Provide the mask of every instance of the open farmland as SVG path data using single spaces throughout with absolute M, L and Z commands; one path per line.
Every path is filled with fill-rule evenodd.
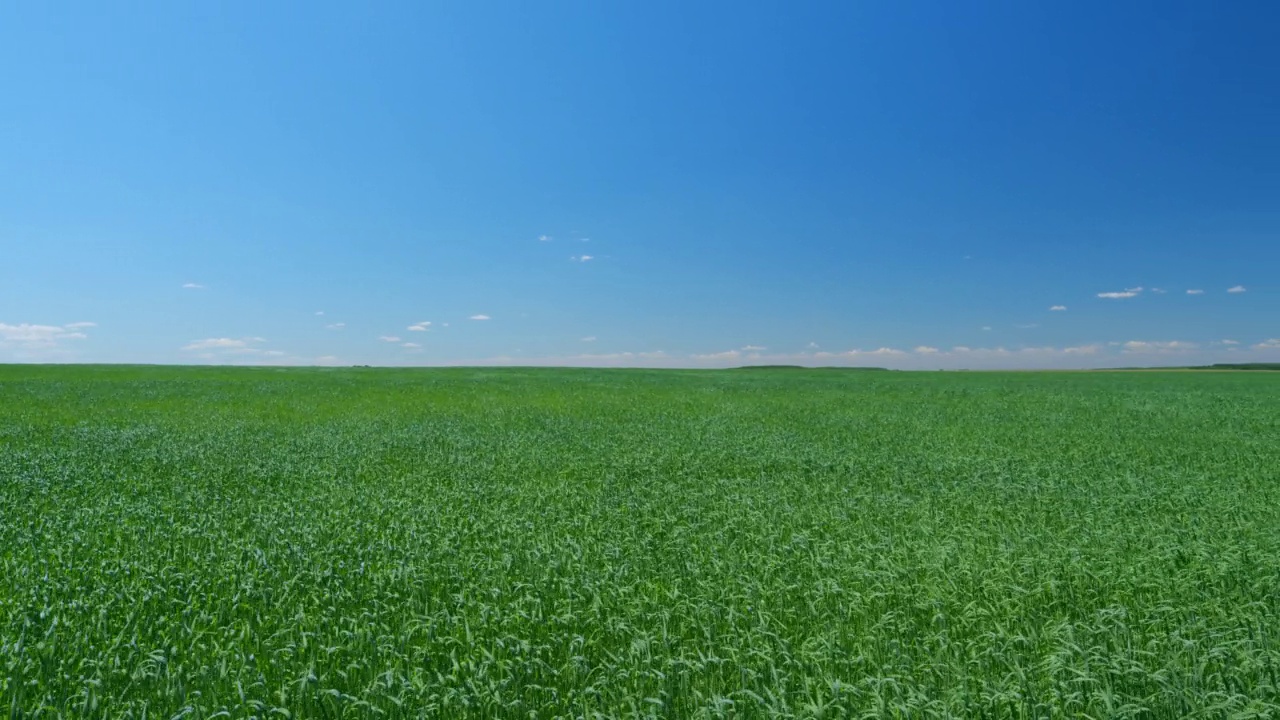
M 1280 713 L 1280 373 L 910 373 L 783 370 L 761 371 L 270 369 L 0 366 L 0 717 L 724 717 L 1270 717 Z

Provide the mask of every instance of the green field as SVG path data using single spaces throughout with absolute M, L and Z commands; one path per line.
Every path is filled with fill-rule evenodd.
M 905 717 L 1273 717 L 1280 713 L 1280 373 L 863 373 L 832 371 L 436 370 L 1 366 L 0 371 L 0 717 Z

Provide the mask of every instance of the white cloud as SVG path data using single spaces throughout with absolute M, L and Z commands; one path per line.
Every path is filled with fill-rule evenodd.
M 182 288 L 187 289 L 204 289 L 205 287 L 204 285 L 197 283 L 189 282 L 182 285 Z
M 1244 293 L 1247 291 L 1245 287 L 1241 285 L 1237 285 L 1228 289 L 1227 292 L 1234 294 Z
M 483 314 L 476 314 L 478 315 L 473 315 L 468 319 L 478 321 L 484 321 L 492 319 L 490 316 Z
M 813 341 L 810 341 L 806 346 L 806 348 L 811 349 L 816 349 L 821 348 L 819 344 Z
M 1125 291 L 1126 292 L 1140 293 L 1145 289 L 1141 286 L 1133 288 L 1126 288 Z
M 409 342 L 404 342 L 401 346 L 405 348 L 418 348 L 423 347 L 419 343 Z
M 1014 327 L 1018 329 L 1034 329 L 1039 327 L 1038 323 L 1029 323 L 1027 324 L 1015 324 Z
M 542 242 L 550 242 L 552 239 L 552 237 L 544 234 L 544 235 L 539 235 L 538 240 Z
M 748 345 L 741 348 L 743 351 L 750 352 L 759 352 L 767 349 L 767 347 L 754 345 Z
M 23 349 L 36 350 L 46 350 L 55 348 L 61 340 L 77 340 L 86 339 L 87 335 L 77 330 L 92 326 L 92 323 L 76 323 L 66 326 L 37 325 L 24 323 L 15 325 L 0 323 L 0 345 L 15 345 Z
M 69 330 L 78 330 L 96 327 L 98 325 L 93 322 L 74 322 L 64 325 L 63 327 Z
M 1232 346 L 1241 344 L 1237 340 L 1225 339 L 1220 341 L 1222 344 Z
M 397 336 L 380 336 L 378 339 L 385 342 L 396 343 L 401 342 L 401 338 Z
M 1153 287 L 1151 290 L 1152 293 L 1161 294 L 1165 294 L 1166 290 L 1165 289 Z
M 1057 311 L 1059 312 L 1068 310 L 1065 305 L 1054 305 L 1049 308 L 1050 311 Z
M 314 314 L 317 316 L 322 316 L 325 314 L 324 311 L 316 311 Z
M 260 343 L 266 341 L 262 338 L 258 337 L 248 337 L 246 338 L 211 338 L 193 341 L 187 345 L 182 347 L 183 350 L 190 351 L 218 349 L 244 349 L 249 348 L 251 344 Z
M 982 326 L 980 329 L 983 331 L 991 331 L 993 327 L 989 326 Z
M 1261 359 L 1280 357 L 1280 338 L 1273 338 L 1246 348 L 1225 347 L 1217 342 L 1201 345 L 1187 341 L 1138 341 L 1084 344 L 1075 346 L 987 347 L 955 346 L 945 350 L 923 344 L 908 351 L 885 347 L 873 350 L 851 350 L 839 353 L 804 351 L 781 353 L 756 353 L 737 349 L 703 354 L 671 355 L 664 353 L 636 353 L 588 354 L 554 357 L 508 356 L 456 364 L 487 365 L 504 365 L 728 368 L 751 364 L 849 367 L 874 366 L 903 370 L 970 369 L 1075 369 L 1116 367 L 1128 365 L 1182 365 L 1240 361 L 1251 352 Z
M 1097 293 L 1097 297 L 1107 299 L 1120 299 L 1136 297 L 1139 291 L 1135 290 L 1126 290 L 1122 292 L 1107 292 Z
M 345 323 L 341 322 L 336 323 L 328 324 L 325 327 L 330 330 L 340 330 L 345 328 Z
M 572 256 L 570 259 L 577 262 L 587 262 L 593 260 L 594 256 L 584 254 L 580 256 Z
M 1067 347 L 1063 349 L 1064 353 L 1069 355 L 1076 354 L 1091 355 L 1096 354 L 1102 350 L 1102 346 L 1098 344 L 1090 344 L 1090 345 Z
M 743 354 L 737 350 L 723 351 L 725 352 L 702 354 L 695 354 L 690 357 L 696 360 L 731 360 L 740 358 Z
M 586 342 L 588 343 L 596 341 L 596 336 L 587 336 L 582 338 L 581 337 L 581 342 Z
M 693 367 L 706 366 L 705 362 L 691 361 L 695 356 L 673 356 L 659 350 L 650 352 L 625 352 L 601 354 L 582 354 L 554 357 L 523 357 L 502 356 L 462 362 L 452 364 L 475 366 L 499 366 L 520 365 L 524 366 L 599 367 Z
M 422 332 L 428 331 L 429 327 L 433 324 L 429 321 L 422 321 L 412 325 L 407 328 L 409 331 Z
M 1192 295 L 1200 295 L 1204 294 L 1204 290 L 1200 289 L 1188 289 L 1185 294 Z
M 1198 348 L 1196 343 L 1181 341 L 1127 341 L 1122 344 L 1122 352 L 1127 353 L 1171 353 L 1184 352 Z

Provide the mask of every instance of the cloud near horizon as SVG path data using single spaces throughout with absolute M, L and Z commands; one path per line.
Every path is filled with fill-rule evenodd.
M 88 335 L 81 331 L 97 326 L 94 322 L 75 322 L 64 325 L 45 325 L 24 323 L 16 324 L 0 323 L 0 348 L 23 350 L 22 357 L 28 359 L 39 359 L 42 354 L 65 349 L 64 341 L 75 341 L 88 339 Z
M 740 349 L 683 355 L 662 352 L 593 354 L 532 358 L 499 357 L 467 363 L 447 363 L 453 365 L 594 366 L 677 368 L 728 368 L 745 364 L 855 367 L 868 365 L 903 370 L 1011 370 L 1094 369 L 1132 365 L 1135 358 L 1149 357 L 1154 365 L 1162 364 L 1161 358 L 1176 356 L 1175 365 L 1208 364 L 1219 361 L 1280 361 L 1280 337 L 1258 342 L 1248 350 L 1220 347 L 1217 351 L 1207 350 L 1203 344 L 1182 340 L 1158 341 L 1136 340 L 1066 346 L 985 347 L 955 346 L 948 350 L 926 345 L 917 346 L 910 352 L 885 346 L 871 350 L 853 349 L 839 352 L 757 353 Z
M 253 344 L 265 342 L 265 338 L 257 337 L 248 337 L 244 338 L 211 338 L 193 341 L 180 349 L 190 351 L 218 349 L 243 349 L 248 348 Z

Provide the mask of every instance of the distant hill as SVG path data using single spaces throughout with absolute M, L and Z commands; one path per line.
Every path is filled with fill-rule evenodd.
M 1216 364 L 1205 366 L 1194 366 L 1187 369 L 1195 370 L 1263 370 L 1280 371 L 1280 363 L 1240 363 L 1238 364 Z
M 1153 371 L 1168 370 L 1186 371 L 1191 370 L 1228 371 L 1232 370 L 1247 371 L 1280 371 L 1280 363 L 1239 363 L 1235 364 L 1221 363 L 1217 364 L 1198 366 L 1158 366 L 1106 368 L 1102 370 L 1149 370 Z

